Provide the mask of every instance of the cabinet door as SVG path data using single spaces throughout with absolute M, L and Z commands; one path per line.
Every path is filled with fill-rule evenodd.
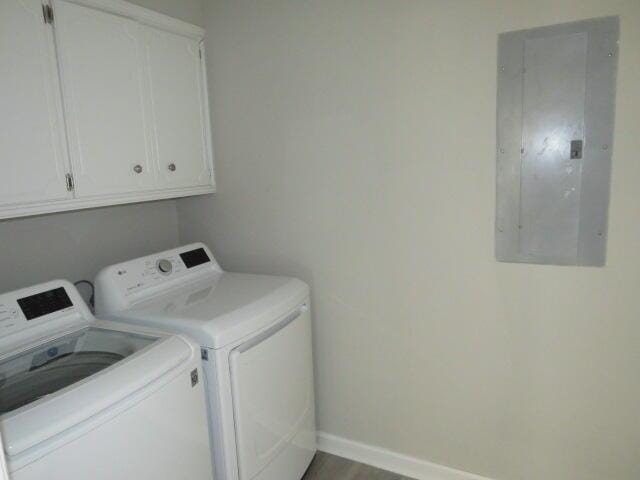
M 56 36 L 58 43 L 63 92 L 69 132 L 69 144 L 77 197 L 87 197 L 136 192 L 153 188 L 155 181 L 152 165 L 152 154 L 148 114 L 144 93 L 146 89 L 139 26 L 136 21 L 60 0 L 54 0 Z
M 40 0 L 1 0 L 0 5 L 0 62 L 2 69 L 0 77 L 0 163 L 2 170 L 0 177 L 0 207 L 37 202 L 46 202 L 71 198 L 72 193 L 67 190 L 65 175 L 69 172 L 67 151 L 53 38 L 51 26 L 44 23 L 43 8 Z
M 159 185 L 164 188 L 181 188 L 212 185 L 212 171 L 207 98 L 201 59 L 199 41 L 176 34 L 149 27 L 142 27 L 144 31 L 144 38 L 152 107 L 154 118 L 155 154 Z

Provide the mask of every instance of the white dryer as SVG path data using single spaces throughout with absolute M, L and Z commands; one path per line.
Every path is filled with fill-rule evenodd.
M 308 286 L 300 280 L 284 277 L 229 273 L 222 271 L 207 247 L 199 243 L 107 267 L 96 277 L 96 310 L 102 317 L 189 334 L 201 345 L 210 416 L 210 427 L 217 478 L 221 480 L 300 480 L 316 452 L 311 324 Z
M 149 329 L 95 320 L 73 285 L 65 281 L 54 281 L 48 283 L 0 295 L 0 425 L 10 478 L 14 480 L 150 480 L 188 478 L 192 480 L 209 480 L 213 478 L 208 432 L 205 424 L 207 416 L 198 344 L 183 336 L 162 333 Z

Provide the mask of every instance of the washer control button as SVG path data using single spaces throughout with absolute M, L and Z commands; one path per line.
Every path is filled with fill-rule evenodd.
M 167 259 L 162 259 L 157 262 L 157 269 L 162 273 L 166 275 L 168 275 L 172 272 L 173 268 L 173 265 L 171 261 Z

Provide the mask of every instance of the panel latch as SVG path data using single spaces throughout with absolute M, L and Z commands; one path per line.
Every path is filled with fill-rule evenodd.
M 42 6 L 44 21 L 45 24 L 53 24 L 54 19 L 53 8 L 50 6 L 52 5 L 44 4 Z
M 74 191 L 74 182 L 72 174 L 68 173 L 65 175 L 67 191 L 71 192 Z
M 573 159 L 582 159 L 583 155 L 583 140 L 572 140 L 571 143 L 571 151 L 570 158 Z

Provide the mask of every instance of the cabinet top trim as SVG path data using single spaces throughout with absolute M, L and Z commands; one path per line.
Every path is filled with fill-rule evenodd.
M 135 5 L 123 0 L 53 0 L 56 1 L 62 1 L 90 7 L 114 14 L 130 18 L 144 24 L 155 27 L 178 34 L 199 40 L 203 39 L 206 31 L 200 27 L 148 9 Z

